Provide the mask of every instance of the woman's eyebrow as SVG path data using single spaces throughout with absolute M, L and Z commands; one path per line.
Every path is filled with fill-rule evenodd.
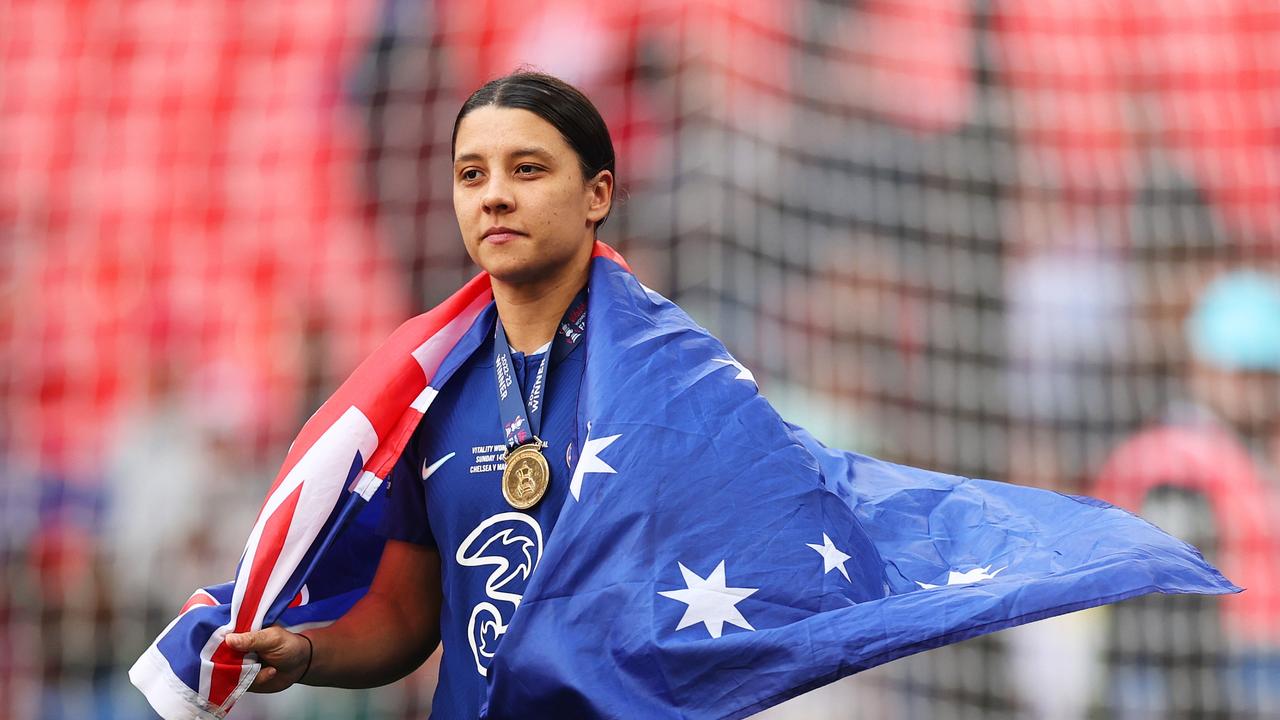
M 511 158 L 529 156 L 533 156 L 548 161 L 553 159 L 552 153 L 540 147 L 527 147 L 513 151 L 510 155 Z
M 520 157 L 533 156 L 548 162 L 555 158 L 550 152 L 543 148 L 535 146 L 520 148 L 512 151 L 508 154 L 508 158 L 514 159 Z M 469 152 L 458 156 L 454 161 L 455 165 L 460 163 L 481 161 L 485 158 L 479 153 L 473 152 Z

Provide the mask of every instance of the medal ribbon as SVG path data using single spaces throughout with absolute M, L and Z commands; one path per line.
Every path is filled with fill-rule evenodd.
M 500 413 L 506 446 L 508 452 L 537 438 L 540 431 L 547 372 L 550 362 L 558 363 L 570 354 L 581 342 L 585 335 L 587 308 L 587 291 L 584 287 L 569 305 L 557 328 L 549 351 L 545 353 L 537 369 L 527 404 L 514 370 L 510 346 L 500 318 L 496 321 L 495 338 L 495 368 Z

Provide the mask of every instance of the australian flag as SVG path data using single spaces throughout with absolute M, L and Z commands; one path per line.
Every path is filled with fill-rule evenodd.
M 637 281 L 614 250 L 597 243 L 590 281 L 588 337 L 574 470 L 558 522 L 488 667 L 487 718 L 534 717 L 736 718 L 750 715 L 820 685 L 912 653 L 1042 618 L 1150 593 L 1222 593 L 1239 591 L 1192 548 L 1126 512 L 1096 500 L 924 471 L 826 447 L 802 429 L 784 422 L 759 392 L 752 374 L 681 310 Z M 452 350 L 491 299 L 487 278 L 481 275 L 436 309 L 403 325 L 304 426 L 258 517 L 233 583 L 200 591 L 135 665 L 129 676 L 165 718 L 223 718 L 260 667 L 223 644 L 224 635 L 277 624 L 296 629 L 332 621 L 350 608 L 370 581 L 382 547 L 374 531 L 387 473 L 440 388 L 463 358 Z

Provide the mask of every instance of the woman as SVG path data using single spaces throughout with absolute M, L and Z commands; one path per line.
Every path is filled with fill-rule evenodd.
M 382 529 L 389 538 L 369 593 L 346 615 L 331 626 L 295 634 L 277 627 L 227 637 L 233 648 L 256 653 L 265 666 L 249 689 L 275 693 L 295 683 L 349 687 L 372 687 L 397 680 L 417 668 L 444 638 L 446 647 L 433 709 L 447 717 L 475 717 L 483 700 L 486 664 L 515 605 L 493 600 L 518 599 L 523 582 L 507 582 L 496 588 L 486 575 L 440 559 L 454 556 L 474 533 L 502 521 L 513 506 L 535 501 L 524 513 L 543 540 L 551 532 L 566 493 L 583 359 L 576 337 L 551 342 L 563 318 L 572 328 L 586 320 L 565 315 L 585 287 L 596 231 L 610 213 L 614 187 L 614 151 L 606 125 L 585 95 L 558 79 L 538 73 L 519 73 L 489 82 L 474 93 L 459 111 L 453 130 L 453 199 L 459 227 L 470 258 L 490 276 L 498 322 L 485 321 L 489 337 L 431 404 L 432 427 L 448 430 L 428 433 L 421 425 L 392 475 L 387 516 Z M 517 502 L 505 500 L 499 450 L 507 433 L 506 451 L 517 450 L 530 461 L 514 464 L 508 492 Z M 550 477 L 539 478 L 538 455 Z M 497 635 L 480 627 L 487 619 Z
M 594 235 L 610 210 L 614 180 L 609 133 L 585 97 L 555 79 L 525 72 L 489 83 L 463 105 L 454 134 L 454 198 L 460 229 L 472 258 L 486 271 L 436 309 L 403 325 L 304 425 L 256 523 L 234 584 L 199 592 L 129 674 L 165 718 L 222 717 L 244 687 L 271 693 L 295 683 L 356 687 L 383 684 L 414 670 L 440 642 L 445 648 L 433 712 L 444 717 L 744 717 L 839 677 L 932 647 L 1065 612 L 1152 592 L 1224 593 L 1237 590 L 1188 547 L 1124 512 L 1091 500 L 934 473 L 827 448 L 802 429 L 783 422 L 724 346 L 669 301 L 644 287 Z M 384 543 L 339 547 L 366 529 L 345 508 L 377 509 L 384 498 Z M 366 582 L 369 552 L 381 557 L 369 591 L 350 607 L 362 584 L 323 583 L 327 561 Z M 293 504 L 309 511 L 302 521 L 293 520 Z

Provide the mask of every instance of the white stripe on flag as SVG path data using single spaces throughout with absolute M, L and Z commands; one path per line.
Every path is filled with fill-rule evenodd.
M 267 500 L 249 537 L 233 591 L 229 624 L 218 630 L 202 650 L 201 695 L 208 698 L 210 659 L 224 635 L 233 628 L 245 595 L 248 578 L 266 524 L 298 485 L 304 486 L 289 527 L 283 549 L 267 579 L 260 605 L 254 609 L 252 628 L 259 628 L 265 613 L 294 571 L 340 497 L 352 462 L 357 451 L 367 460 L 379 442 L 373 426 L 358 408 L 351 407 L 314 442 Z

